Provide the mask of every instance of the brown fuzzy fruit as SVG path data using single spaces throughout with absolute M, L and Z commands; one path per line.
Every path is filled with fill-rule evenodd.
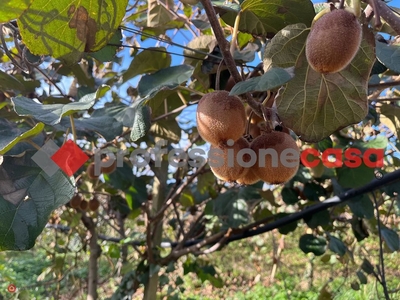
M 114 157 L 112 164 L 109 166 L 105 167 L 101 167 L 101 173 L 108 174 L 110 174 L 114 172 L 115 171 L 117 166 L 117 162 L 115 158 Z M 111 159 L 109 158 L 111 157 L 107 156 L 101 160 L 103 161 L 101 162 L 109 164 L 108 163 L 108 161 Z
M 242 136 L 245 130 L 246 116 L 244 107 L 240 99 L 235 96 L 229 96 L 229 92 L 225 91 L 214 91 L 202 97 L 199 102 L 196 115 L 198 131 L 202 138 L 213 145 L 218 145 L 225 142 L 230 139 L 236 141 Z
M 81 201 L 80 205 L 80 209 L 84 211 L 86 211 L 88 207 L 89 204 L 88 201 L 84 200 L 82 201 Z
M 95 172 L 95 166 L 94 162 L 93 162 L 89 164 L 86 171 L 87 174 L 90 179 L 98 179 L 99 177 L 99 175 L 96 175 Z
M 88 202 L 88 206 L 91 211 L 97 211 L 100 205 L 100 203 L 96 196 L 94 197 Z
M 79 208 L 81 203 L 83 199 L 83 198 L 82 194 L 78 193 L 79 194 L 75 194 L 73 198 L 71 199 L 69 203 L 72 208 Z
M 233 182 L 242 177 L 250 170 L 237 158 L 239 151 L 246 148 L 250 150 L 250 146 L 246 139 L 240 137 L 233 145 L 229 146 L 211 146 L 209 154 L 209 164 L 212 171 L 216 177 L 222 180 L 230 182 Z M 250 162 L 250 157 L 247 153 L 242 153 L 241 157 L 244 163 Z
M 237 183 L 244 185 L 251 185 L 256 183 L 260 181 L 261 179 L 254 173 L 252 169 L 250 169 L 245 175 L 236 180 Z
M 307 38 L 305 49 L 307 59 L 310 66 L 316 71 L 323 74 L 340 72 L 349 65 L 359 50 L 362 38 L 362 28 L 358 20 L 354 14 L 343 9 L 337 9 L 326 14 L 319 18 L 313 25 Z
M 272 132 L 263 134 L 255 139 L 251 144 L 251 148 L 257 155 L 258 159 L 252 170 L 260 179 L 271 184 L 280 184 L 288 181 L 296 174 L 299 167 L 300 155 L 300 151 L 295 141 L 290 135 L 283 132 L 274 131 Z

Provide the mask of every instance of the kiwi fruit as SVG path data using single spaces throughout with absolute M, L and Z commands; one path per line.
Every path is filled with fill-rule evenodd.
M 237 141 L 230 145 L 211 146 L 210 151 L 215 151 L 209 159 L 209 162 L 211 170 L 217 178 L 229 182 L 233 182 L 242 177 L 245 176 L 249 169 L 241 165 L 237 159 L 237 155 L 239 151 L 246 148 L 250 149 L 250 145 L 245 138 L 241 137 Z M 241 159 L 245 162 L 250 162 L 250 155 L 244 154 Z M 223 162 L 223 164 L 219 166 L 219 162 Z
M 236 182 L 242 185 L 251 185 L 256 183 L 260 181 L 261 179 L 254 173 L 252 169 L 249 169 L 247 173 L 243 176 L 236 180 Z
M 100 205 L 100 202 L 96 196 L 95 196 L 88 202 L 88 206 L 91 211 L 97 211 Z
M 203 96 L 200 100 L 198 104 L 196 115 L 198 132 L 203 139 L 213 145 L 217 145 L 226 143 L 229 140 L 237 141 L 243 134 L 245 130 L 246 120 L 245 108 L 240 99 L 236 96 L 230 96 L 229 92 L 220 90 L 209 93 Z
M 84 200 L 82 201 L 81 201 L 80 205 L 80 209 L 84 211 L 85 211 L 87 210 L 89 205 L 88 201 Z
M 99 175 L 96 175 L 95 172 L 95 163 L 93 162 L 89 164 L 86 171 L 87 174 L 90 179 L 98 179 L 99 177 Z
M 72 199 L 71 199 L 69 203 L 71 207 L 77 209 L 75 208 L 79 208 L 81 203 L 83 199 L 83 198 L 82 194 L 78 193 L 79 194 L 75 194 Z
M 327 74 L 340 72 L 348 66 L 354 58 L 358 51 L 362 40 L 362 28 L 358 20 L 354 14 L 343 9 L 336 9 L 325 14 L 317 20 L 312 26 L 305 45 L 305 51 L 307 60 L 312 69 L 320 73 Z
M 117 162 L 115 158 L 113 162 L 110 166 L 105 167 L 101 167 L 101 173 L 107 174 L 111 174 L 112 173 L 116 170 L 117 164 Z M 102 162 L 107 163 L 110 158 L 111 157 L 107 156 L 102 159 Z
M 279 131 L 271 131 L 273 132 L 266 133 L 253 140 L 251 144 L 251 148 L 257 155 L 257 162 L 252 169 L 255 175 L 265 182 L 272 184 L 280 184 L 288 181 L 296 174 L 299 167 L 300 159 L 300 151 L 294 139 L 289 134 Z M 289 149 L 293 149 L 290 154 L 286 154 L 290 157 L 284 157 L 286 152 L 282 154 L 282 152 Z M 262 153 L 266 151 L 276 152 L 276 155 Z M 293 158 L 293 151 L 297 157 Z M 285 163 L 281 163 L 283 159 Z M 269 149 L 267 150 L 261 151 L 264 149 Z

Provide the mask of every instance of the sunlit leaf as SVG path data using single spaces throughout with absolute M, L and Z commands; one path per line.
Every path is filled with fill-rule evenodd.
M 315 14 L 312 1 L 303 0 L 246 0 L 241 3 L 241 14 L 239 26 L 239 31 L 259 35 L 266 36 L 269 34 L 275 34 L 289 24 L 299 23 L 303 23 L 310 26 Z M 231 10 L 221 14 L 222 19 L 229 25 L 234 26 L 234 24 L 237 13 Z
M 17 18 L 29 7 L 34 0 L 14 0 L 10 1 L 2 1 L 0 4 L 0 23 L 4 23 Z
M 55 1 L 41 0 L 35 0 L 29 8 L 21 16 L 18 20 L 18 26 L 25 44 L 33 54 L 40 55 L 51 55 L 57 58 L 63 58 L 71 63 L 79 61 L 82 56 L 83 52 L 94 52 L 99 50 L 105 46 L 113 36 L 125 14 L 125 10 L 129 0 L 115 1 L 107 0 L 101 1 L 79 0 L 59 0 Z

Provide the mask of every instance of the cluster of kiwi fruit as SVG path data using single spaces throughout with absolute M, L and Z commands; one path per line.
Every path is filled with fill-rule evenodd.
M 89 178 L 92 179 L 98 179 L 100 174 L 96 174 L 95 169 L 95 163 L 93 162 L 91 162 L 88 166 L 86 170 L 86 172 Z M 109 174 L 113 173 L 116 169 L 117 165 L 117 161 L 114 159 L 113 163 L 109 166 L 105 167 L 101 167 L 100 172 L 102 174 Z M 102 162 L 106 162 L 111 158 L 108 156 L 106 156 L 102 158 Z
M 97 195 L 95 194 L 88 202 L 81 193 L 76 193 L 70 201 L 69 206 L 73 208 L 78 209 L 78 208 L 84 211 L 90 210 L 91 211 L 96 211 L 98 210 L 100 206 L 100 202 Z
M 300 152 L 296 143 L 289 133 L 288 129 L 278 131 L 276 130 L 268 130 L 268 126 L 261 126 L 264 121 L 264 119 L 252 113 L 250 108 L 246 110 L 242 102 L 239 97 L 229 95 L 228 91 L 219 90 L 204 95 L 199 101 L 196 114 L 198 132 L 203 139 L 211 144 L 210 151 L 217 150 L 213 152 L 213 158 L 209 158 L 210 167 L 215 176 L 223 181 L 234 182 L 245 185 L 251 185 L 261 180 L 271 184 L 281 184 L 291 179 L 297 172 L 299 165 L 292 167 L 284 166 L 279 159 L 277 167 L 272 165 L 272 159 L 270 155 L 265 155 L 265 165 L 260 167 L 259 160 L 259 154 L 261 149 L 274 149 L 280 158 L 281 153 L 286 149 L 295 149 L 296 152 Z M 243 149 L 249 149 L 258 156 L 255 163 L 250 162 L 252 158 L 248 151 Z M 243 154 L 240 161 L 237 155 L 241 149 Z M 250 135 L 246 133 L 246 123 L 249 123 L 249 129 Z M 223 161 L 223 164 L 214 164 L 216 160 Z M 248 162 L 249 167 L 245 167 Z
M 333 5 L 317 15 L 314 20 L 309 34 L 306 41 L 305 50 L 307 60 L 312 69 L 319 73 L 326 74 L 336 73 L 342 71 L 349 65 L 356 55 L 360 47 L 362 36 L 362 28 L 360 23 L 355 15 L 356 11 L 350 8 L 336 9 Z

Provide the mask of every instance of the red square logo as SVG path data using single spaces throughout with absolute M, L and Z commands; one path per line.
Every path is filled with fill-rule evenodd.
M 68 176 L 72 176 L 89 158 L 72 140 L 68 140 L 58 151 L 51 156 L 51 158 Z

